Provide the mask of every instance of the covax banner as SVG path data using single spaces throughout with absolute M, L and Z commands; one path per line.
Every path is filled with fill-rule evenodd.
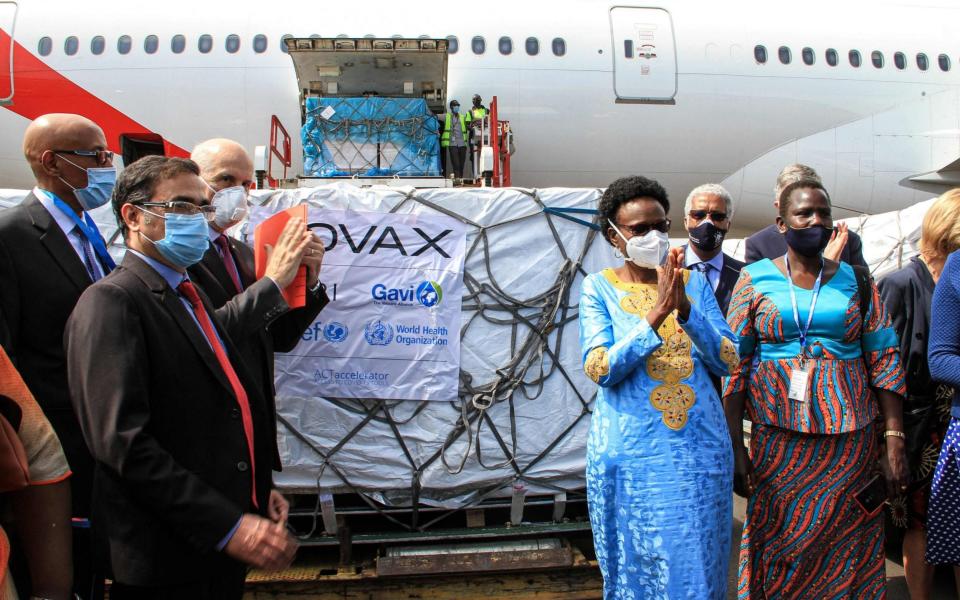
M 311 207 L 308 211 L 308 227 L 320 237 L 326 248 L 321 275 L 330 300 L 292 352 L 276 355 L 277 387 L 300 395 L 309 389 L 324 397 L 434 400 L 451 401 L 458 397 L 462 284 L 466 233 L 462 222 L 442 215 L 399 214 L 330 210 Z M 249 222 L 254 226 L 271 214 L 266 209 L 253 209 Z

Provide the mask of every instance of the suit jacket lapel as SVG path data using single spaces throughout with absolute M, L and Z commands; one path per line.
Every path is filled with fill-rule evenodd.
M 34 227 L 40 232 L 40 241 L 67 277 L 77 288 L 81 292 L 92 283 L 85 266 L 64 233 L 54 220 L 52 216 L 32 193 L 23 202 L 24 207 L 32 219 Z
M 211 242 L 201 261 L 201 265 L 207 269 L 224 291 L 228 300 L 234 293 L 235 286 L 217 249 Z
M 216 378 L 232 395 L 233 389 L 204 334 L 193 319 L 177 293 L 172 290 L 160 274 L 131 252 L 126 252 L 123 261 L 123 267 L 136 273 L 140 278 L 156 296 L 159 302 L 171 316 L 186 336 Z
M 250 248 L 242 244 L 242 242 L 232 238 L 228 238 L 230 245 L 231 253 L 240 276 L 242 285 L 246 289 L 256 282 L 255 263 L 254 255 Z

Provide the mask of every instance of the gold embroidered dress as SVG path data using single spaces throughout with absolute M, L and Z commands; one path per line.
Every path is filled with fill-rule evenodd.
M 585 372 L 600 386 L 592 419 L 587 452 L 587 481 L 588 503 L 596 551 L 604 579 L 604 599 L 692 598 L 725 599 L 732 513 L 732 451 L 723 410 L 709 374 L 726 377 L 739 361 L 734 339 L 704 275 L 683 270 L 691 310 L 687 321 L 680 324 L 674 312 L 655 333 L 644 317 L 656 302 L 656 284 L 634 284 L 621 281 L 609 268 L 584 279 L 580 304 L 580 339 Z

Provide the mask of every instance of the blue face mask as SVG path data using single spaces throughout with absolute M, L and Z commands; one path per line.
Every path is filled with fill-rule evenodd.
M 104 205 L 110 200 L 115 184 L 117 176 L 116 167 L 86 168 L 87 180 L 87 186 L 83 188 L 75 188 L 61 177 L 60 180 L 71 188 L 78 202 L 84 211 L 89 211 Z M 83 168 L 62 156 L 58 156 L 77 168 Z
M 141 236 L 155 246 L 162 256 L 175 266 L 182 268 L 188 268 L 201 260 L 209 245 L 208 227 L 206 219 L 203 214 L 188 215 L 176 214 L 160 215 L 139 207 L 144 212 L 165 220 L 165 233 L 162 239 L 155 241 L 139 232 Z

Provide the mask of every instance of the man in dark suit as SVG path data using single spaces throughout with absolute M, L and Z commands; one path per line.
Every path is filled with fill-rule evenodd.
M 273 441 L 266 401 L 223 323 L 202 291 L 192 284 L 185 269 L 200 259 L 206 248 L 206 188 L 195 162 L 150 155 L 127 166 L 118 180 L 112 201 L 129 249 L 119 268 L 84 292 L 67 324 L 65 337 L 71 398 L 95 462 L 93 521 L 106 541 L 114 583 L 110 593 L 114 599 L 242 598 L 246 567 L 281 568 L 291 563 L 297 545 L 287 532 L 272 486 Z M 302 219 L 291 219 L 289 227 L 303 231 L 295 249 L 302 255 L 311 237 Z
M 774 223 L 745 239 L 745 263 L 751 264 L 765 258 L 774 259 L 785 255 L 787 251 L 786 239 Z M 850 232 L 845 224 L 838 224 L 830 242 L 823 252 L 824 257 L 837 261 L 842 261 L 852 265 L 867 266 L 862 254 L 862 240 L 855 232 Z M 778 176 L 774 191 L 775 196 L 774 207 L 779 211 L 781 192 L 790 184 L 801 179 L 813 179 L 820 182 L 820 177 L 812 167 L 798 163 L 786 166 Z
M 685 246 L 685 266 L 703 273 L 712 287 L 720 309 L 726 315 L 735 285 L 744 264 L 722 251 L 722 242 L 731 225 L 733 212 L 733 203 L 730 194 L 719 184 L 705 184 L 696 188 L 688 195 L 685 206 L 684 225 L 688 233 L 689 244 Z
M 0 340 L 59 437 L 74 476 L 60 485 L 71 486 L 72 516 L 82 524 L 89 515 L 93 464 L 70 403 L 63 346 L 64 325 L 82 292 L 93 282 L 107 275 L 114 265 L 99 231 L 87 212 L 109 201 L 116 174 L 103 132 L 95 123 L 79 115 L 50 114 L 39 117 L 28 126 L 23 141 L 24 154 L 38 184 L 20 205 L 0 213 Z M 74 590 L 86 599 L 93 595 L 94 577 L 91 566 L 89 540 L 84 529 L 78 529 L 74 538 Z
M 212 139 L 198 145 L 190 155 L 200 168 L 200 175 L 209 185 L 207 195 L 216 210 L 214 218 L 209 224 L 210 244 L 201 261 L 188 269 L 191 278 L 200 285 L 216 308 L 228 306 L 231 300 L 244 293 L 255 280 L 254 254 L 250 248 L 237 240 L 225 235 L 225 231 L 243 219 L 247 210 L 247 194 L 254 184 L 253 162 L 241 144 L 227 139 Z M 268 409 L 276 438 L 274 370 L 274 351 L 289 352 L 298 344 L 304 331 L 312 324 L 328 300 L 319 276 L 325 247 L 319 239 L 312 239 L 303 258 L 307 271 L 308 292 L 306 306 L 287 312 L 268 324 L 261 321 L 249 321 L 243 333 L 233 337 L 268 401 Z M 275 452 L 273 468 L 281 471 L 279 452 Z

